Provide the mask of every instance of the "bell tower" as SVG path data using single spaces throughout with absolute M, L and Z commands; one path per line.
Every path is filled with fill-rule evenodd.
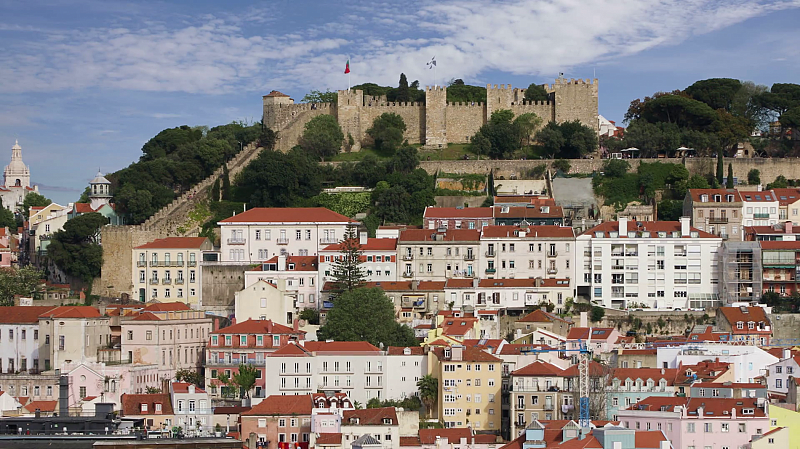
M 12 156 L 10 164 L 5 167 L 4 172 L 4 186 L 7 188 L 15 187 L 30 188 L 30 169 L 22 162 L 21 148 L 17 140 L 12 148 Z
M 110 204 L 112 197 L 110 190 L 111 182 L 104 177 L 102 173 L 99 170 L 94 179 L 89 183 L 90 191 L 88 196 L 90 200 L 90 205 L 92 209 L 96 211 L 101 206 Z

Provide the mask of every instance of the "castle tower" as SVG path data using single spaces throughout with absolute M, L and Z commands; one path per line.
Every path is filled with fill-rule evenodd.
M 582 79 L 572 79 L 568 80 L 560 76 L 555 82 L 552 87 L 554 93 L 555 107 L 555 120 L 559 123 L 567 121 L 579 120 L 582 124 L 591 128 L 596 131 L 599 129 L 598 118 L 599 111 L 598 92 L 598 80 Z
M 294 100 L 287 95 L 275 90 L 262 97 L 263 111 L 262 123 L 269 128 L 274 130 L 278 130 L 278 116 L 277 111 L 281 106 L 294 104 Z
M 486 114 L 485 120 L 488 121 L 491 117 L 492 113 L 498 110 L 505 109 L 511 109 L 511 105 L 514 100 L 514 91 L 511 84 L 505 85 L 506 84 L 496 85 L 486 85 L 487 91 Z
M 367 129 L 371 126 L 371 122 L 367 123 L 362 128 L 361 119 L 361 112 L 364 105 L 363 90 L 338 90 L 338 101 L 336 105 L 336 117 L 345 137 L 346 142 L 351 135 L 354 140 L 354 144 L 350 151 L 360 151 L 361 147 L 361 142 Z
M 448 143 L 447 136 L 447 127 L 446 114 L 447 106 L 446 87 L 433 87 L 427 86 L 426 91 L 425 120 L 425 146 L 429 148 L 441 148 L 446 147 Z
M 104 205 L 109 205 L 112 198 L 110 191 L 111 182 L 109 181 L 98 171 L 94 179 L 89 183 L 90 189 L 89 197 L 90 201 L 90 205 L 93 210 L 95 210 Z
M 10 164 L 5 167 L 4 172 L 4 187 L 19 187 L 26 188 L 30 187 L 30 172 L 29 167 L 22 162 L 21 148 L 17 140 L 12 148 L 12 156 Z

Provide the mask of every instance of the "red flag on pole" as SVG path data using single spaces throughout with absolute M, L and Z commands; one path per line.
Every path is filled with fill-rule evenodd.
M 349 74 L 350 73 L 349 58 L 346 63 L 346 67 L 344 72 L 345 74 Z

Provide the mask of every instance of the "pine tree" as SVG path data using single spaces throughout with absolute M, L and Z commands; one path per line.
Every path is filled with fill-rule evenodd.
M 734 187 L 734 180 L 733 172 L 732 163 L 729 163 L 728 170 L 728 174 L 726 184 L 726 188 L 729 189 L 733 189 Z
M 340 244 L 340 254 L 338 259 L 334 261 L 333 268 L 334 286 L 333 291 L 337 293 L 349 292 L 365 285 L 366 281 L 364 272 L 361 266 L 363 264 L 362 257 L 363 253 L 357 231 L 355 225 L 349 225 L 343 240 Z
M 717 162 L 716 173 L 717 182 L 720 186 L 721 185 L 723 184 L 724 172 L 724 164 L 722 151 L 719 151 L 718 156 Z

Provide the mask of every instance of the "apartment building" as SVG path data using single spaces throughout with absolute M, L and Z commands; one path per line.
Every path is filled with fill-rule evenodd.
M 107 347 L 111 341 L 111 334 L 108 317 L 102 316 L 97 308 L 89 306 L 60 306 L 41 313 L 39 317 L 40 359 L 45 359 L 41 368 L 46 371 L 52 369 L 60 369 L 62 364 L 80 361 L 96 361 L 98 356 L 98 350 Z
M 493 310 L 502 309 L 517 309 L 521 310 L 534 305 L 552 303 L 558 307 L 562 307 L 567 297 L 571 297 L 573 292 L 570 279 L 564 278 L 557 279 L 527 278 L 501 279 L 479 279 L 449 279 L 444 288 L 445 299 L 448 305 L 452 302 L 454 308 L 460 309 L 466 306 L 472 306 L 476 308 Z
M 550 198 L 532 198 L 529 203 L 523 206 L 512 206 L 502 205 L 493 207 L 494 225 L 501 225 L 522 226 L 526 225 L 546 225 L 563 226 L 564 222 L 564 216 L 562 206 L 557 206 L 554 200 Z
M 606 388 L 606 417 L 617 422 L 619 410 L 627 409 L 647 397 L 674 397 L 676 392 L 675 382 L 678 375 L 678 369 L 631 367 L 633 368 L 614 368 L 609 376 Z
M 683 368 L 685 375 L 690 378 L 696 376 L 696 380 L 710 380 L 714 382 L 723 382 L 750 383 L 755 381 L 758 377 L 766 375 L 765 367 L 777 362 L 779 358 L 756 346 L 744 344 L 706 343 L 691 343 L 693 344 L 658 348 L 658 367 L 671 368 Z
M 779 204 L 778 217 L 779 221 L 790 221 L 796 225 L 800 224 L 800 188 L 795 187 L 793 188 L 780 188 L 772 189 L 773 194 L 777 199 Z
M 254 283 L 235 293 L 234 304 L 234 316 L 239 322 L 250 319 L 259 320 L 270 320 L 293 326 L 294 321 L 297 317 L 299 312 L 296 294 L 287 290 L 287 280 L 278 278 L 274 283 L 263 280 L 259 280 Z M 313 308 L 313 302 L 307 306 Z
M 780 360 L 767 366 L 767 376 L 766 374 L 767 385 L 770 391 L 786 394 L 789 392 L 789 378 L 794 376 L 800 372 L 800 355 L 795 355 L 791 349 L 783 348 L 781 355 Z
M 39 351 L 41 343 L 39 337 L 39 316 L 55 307 L 49 306 L 9 306 L 0 308 L 0 372 L 10 374 L 18 372 L 28 372 L 34 375 L 44 368 L 40 361 Z
M 226 262 L 239 262 L 256 263 L 266 261 L 277 255 L 284 254 L 288 256 L 316 256 L 322 248 L 339 242 L 344 236 L 348 226 L 358 224 L 349 218 L 325 208 L 254 208 L 219 222 L 221 235 L 221 261 Z
M 170 382 L 169 386 L 175 425 L 182 427 L 187 435 L 204 435 L 211 431 L 211 427 L 213 412 L 209 395 L 206 391 L 192 384 L 184 382 Z
M 800 240 L 800 228 L 791 221 L 781 221 L 776 224 L 769 226 L 753 226 L 751 227 L 745 226 L 744 231 L 744 239 L 747 241 L 796 241 Z
M 763 292 L 775 292 L 783 296 L 789 296 L 800 291 L 798 284 L 798 274 L 800 270 L 800 241 L 760 241 L 759 245 L 761 250 L 761 277 Z M 755 268 L 759 268 L 757 263 Z
M 311 393 L 301 395 L 281 395 L 269 396 L 248 411 L 241 413 L 241 435 L 249 436 L 254 433 L 258 440 L 259 446 L 268 449 L 286 448 L 289 444 L 299 449 L 308 449 L 310 440 L 312 411 L 314 407 Z
M 282 282 L 285 289 L 285 294 L 295 301 L 298 309 L 311 308 L 318 308 L 320 288 L 319 277 L 319 265 L 316 256 L 296 256 L 278 255 L 260 264 L 255 268 L 245 271 L 245 290 L 258 281 L 262 280 L 277 286 Z
M 582 255 L 581 262 L 576 263 L 577 294 L 605 307 L 626 308 L 633 304 L 659 309 L 715 307 L 718 303 L 719 284 L 718 251 L 722 243 L 722 238 L 689 226 L 689 217 L 682 217 L 679 222 L 668 221 L 654 222 L 629 222 L 625 217 L 615 222 L 605 222 L 585 232 L 576 238 L 576 251 Z
M 502 279 L 511 278 L 573 278 L 575 255 L 574 251 L 575 239 L 574 231 L 571 227 L 553 226 L 507 226 L 488 226 L 483 228 L 480 239 L 481 246 L 480 250 L 481 254 L 479 272 L 481 277 Z
M 71 210 L 71 207 L 66 207 L 52 202 L 51 204 L 41 207 L 31 207 L 28 222 L 27 248 L 31 263 L 38 266 L 43 262 L 44 258 L 47 254 L 47 248 L 53 235 L 56 231 L 61 230 L 68 219 L 68 214 Z
M 742 220 L 743 226 L 769 226 L 777 224 L 780 219 L 780 203 L 778 198 L 772 190 L 765 190 L 763 191 L 741 191 L 739 192 L 743 202 L 742 215 Z M 783 220 L 787 219 L 784 216 Z
M 397 266 L 398 278 L 419 280 L 440 281 L 452 278 L 469 278 L 478 277 L 480 242 L 480 231 L 467 229 L 411 229 L 401 231 L 397 246 Z
M 213 244 L 206 237 L 169 237 L 162 239 L 158 239 L 146 244 L 134 248 L 132 255 L 133 259 L 133 267 L 131 290 L 131 296 L 142 302 L 154 300 L 165 302 L 179 301 L 189 304 L 194 308 L 202 307 L 202 271 L 198 267 L 199 261 L 203 260 L 203 253 L 213 251 Z
M 502 360 L 488 352 L 472 347 L 455 345 L 451 346 L 430 348 L 428 359 L 430 374 L 439 379 L 438 418 L 445 423 L 445 428 L 470 426 L 476 431 L 499 431 L 501 427 Z
M 684 200 L 683 209 L 683 215 L 691 218 L 691 225 L 701 231 L 718 236 L 723 239 L 735 241 L 741 241 L 742 224 L 743 200 L 739 191 L 734 189 L 689 189 Z
M 170 393 L 155 393 L 153 394 L 123 394 L 121 397 L 122 404 L 120 413 L 121 417 L 129 419 L 143 419 L 146 430 L 155 430 L 170 429 L 175 423 Z
M 397 410 L 393 407 L 375 408 L 343 411 L 341 433 L 345 448 L 356 446 L 355 442 L 364 435 L 371 436 L 378 443 L 374 449 L 400 449 L 401 443 L 400 422 Z
M 772 335 L 771 322 L 763 307 L 755 307 L 741 306 L 739 307 L 720 307 L 717 311 L 717 326 L 722 332 L 731 332 L 733 341 L 744 341 L 754 345 L 763 346 L 768 346 Z
M 486 226 L 494 224 L 493 213 L 493 207 L 443 207 L 427 206 L 423 215 L 423 227 L 426 229 L 436 229 L 440 228 L 451 229 L 481 229 Z
M 241 364 L 254 365 L 258 370 L 254 390 L 251 397 L 264 398 L 265 377 L 263 369 L 267 355 L 292 342 L 305 340 L 305 332 L 267 320 L 258 320 L 248 319 L 210 333 L 207 349 L 205 368 L 206 384 L 212 397 L 218 397 L 222 396 L 221 386 L 218 379 L 221 374 L 226 374 L 229 378 L 237 373 Z
M 359 238 L 359 244 L 362 254 L 360 267 L 364 275 L 365 280 L 369 282 L 393 282 L 397 280 L 397 239 L 391 238 L 367 238 L 367 232 L 361 232 Z M 319 271 L 322 284 L 335 281 L 335 263 L 342 255 L 342 243 L 325 246 L 319 253 Z

